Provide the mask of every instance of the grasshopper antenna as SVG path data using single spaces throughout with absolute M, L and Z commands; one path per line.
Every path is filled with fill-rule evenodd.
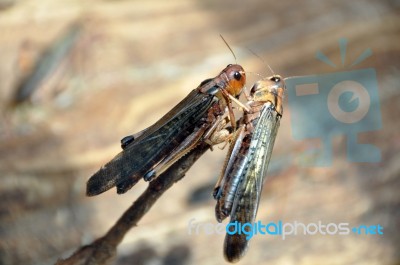
M 267 64 L 263 58 L 262 58 L 252 50 L 249 48 L 247 48 L 250 52 L 262 61 L 265 66 L 266 64 L 268 68 L 271 72 L 274 77 L 275 75 L 275 74 L 271 67 L 268 63 Z
M 255 75 L 262 78 L 262 79 L 265 78 L 264 76 L 256 72 L 252 72 L 246 71 L 246 73 Z
M 237 63 L 237 59 L 233 51 L 227 42 L 220 33 L 221 40 L 222 39 L 231 52 L 235 60 L 236 65 Z

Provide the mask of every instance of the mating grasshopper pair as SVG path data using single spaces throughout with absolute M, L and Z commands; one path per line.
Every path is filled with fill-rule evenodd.
M 278 75 L 257 82 L 246 95 L 248 102 L 244 105 L 238 100 L 246 81 L 246 73 L 240 65 L 230 64 L 215 77 L 205 80 L 177 105 L 152 126 L 136 134 L 125 137 L 121 141 L 122 151 L 90 178 L 87 184 L 87 196 L 97 195 L 115 186 L 118 194 L 125 193 L 142 178 L 149 182 L 158 176 L 202 142 L 212 145 L 221 143 L 230 139 L 230 146 L 223 170 L 214 191 L 214 197 L 217 201 L 216 216 L 219 222 L 230 215 L 232 221 L 238 221 L 242 223 L 253 223 L 257 212 L 261 191 L 282 113 L 282 99 L 284 91 L 284 82 Z M 227 235 L 224 246 L 225 257 L 229 261 L 236 261 L 242 257 L 247 249 L 248 242 L 243 234 Z M 244 111 L 243 117 L 236 121 L 232 106 L 233 102 L 237 103 Z

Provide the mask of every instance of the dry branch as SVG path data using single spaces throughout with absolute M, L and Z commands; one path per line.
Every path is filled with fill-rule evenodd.
M 81 247 L 68 258 L 58 260 L 56 265 L 93 265 L 108 264 L 116 254 L 116 249 L 123 239 L 125 235 L 132 227 L 137 225 L 140 220 L 149 210 L 153 205 L 163 194 L 167 190 L 176 182 L 183 178 L 191 166 L 196 162 L 198 158 L 208 150 L 209 146 L 206 144 L 202 143 L 180 160 L 172 166 L 165 172 L 152 182 L 150 182 L 148 187 L 142 194 L 133 204 L 130 208 L 128 208 L 115 224 L 104 236 L 99 238 L 92 243 Z

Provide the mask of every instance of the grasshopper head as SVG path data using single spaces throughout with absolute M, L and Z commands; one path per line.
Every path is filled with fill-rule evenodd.
M 241 93 L 244 86 L 246 82 L 246 74 L 244 70 L 241 65 L 235 64 L 229 64 L 220 74 L 220 76 L 224 76 L 225 81 L 227 82 L 226 91 L 230 94 L 235 97 L 238 97 Z
M 261 102 L 265 102 L 270 101 L 275 107 L 278 113 L 282 115 L 283 110 L 282 106 L 282 102 L 284 94 L 285 87 L 285 83 L 281 76 L 277 75 L 270 76 L 271 77 L 257 81 L 251 89 L 250 94 L 254 101 Z

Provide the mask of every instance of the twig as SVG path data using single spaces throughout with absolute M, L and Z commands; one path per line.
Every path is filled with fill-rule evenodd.
M 202 143 L 193 150 L 186 156 L 173 165 L 156 179 L 154 181 L 150 182 L 148 187 L 142 194 L 133 204 L 130 208 L 128 208 L 115 224 L 104 236 L 99 238 L 89 245 L 83 246 L 76 251 L 69 258 L 57 260 L 56 265 L 93 265 L 108 264 L 112 258 L 116 255 L 116 249 L 123 239 L 125 235 L 132 227 L 137 225 L 140 220 L 149 210 L 153 205 L 163 194 L 167 190 L 176 182 L 183 178 L 189 169 L 197 160 L 197 159 L 209 149 L 209 145 Z

